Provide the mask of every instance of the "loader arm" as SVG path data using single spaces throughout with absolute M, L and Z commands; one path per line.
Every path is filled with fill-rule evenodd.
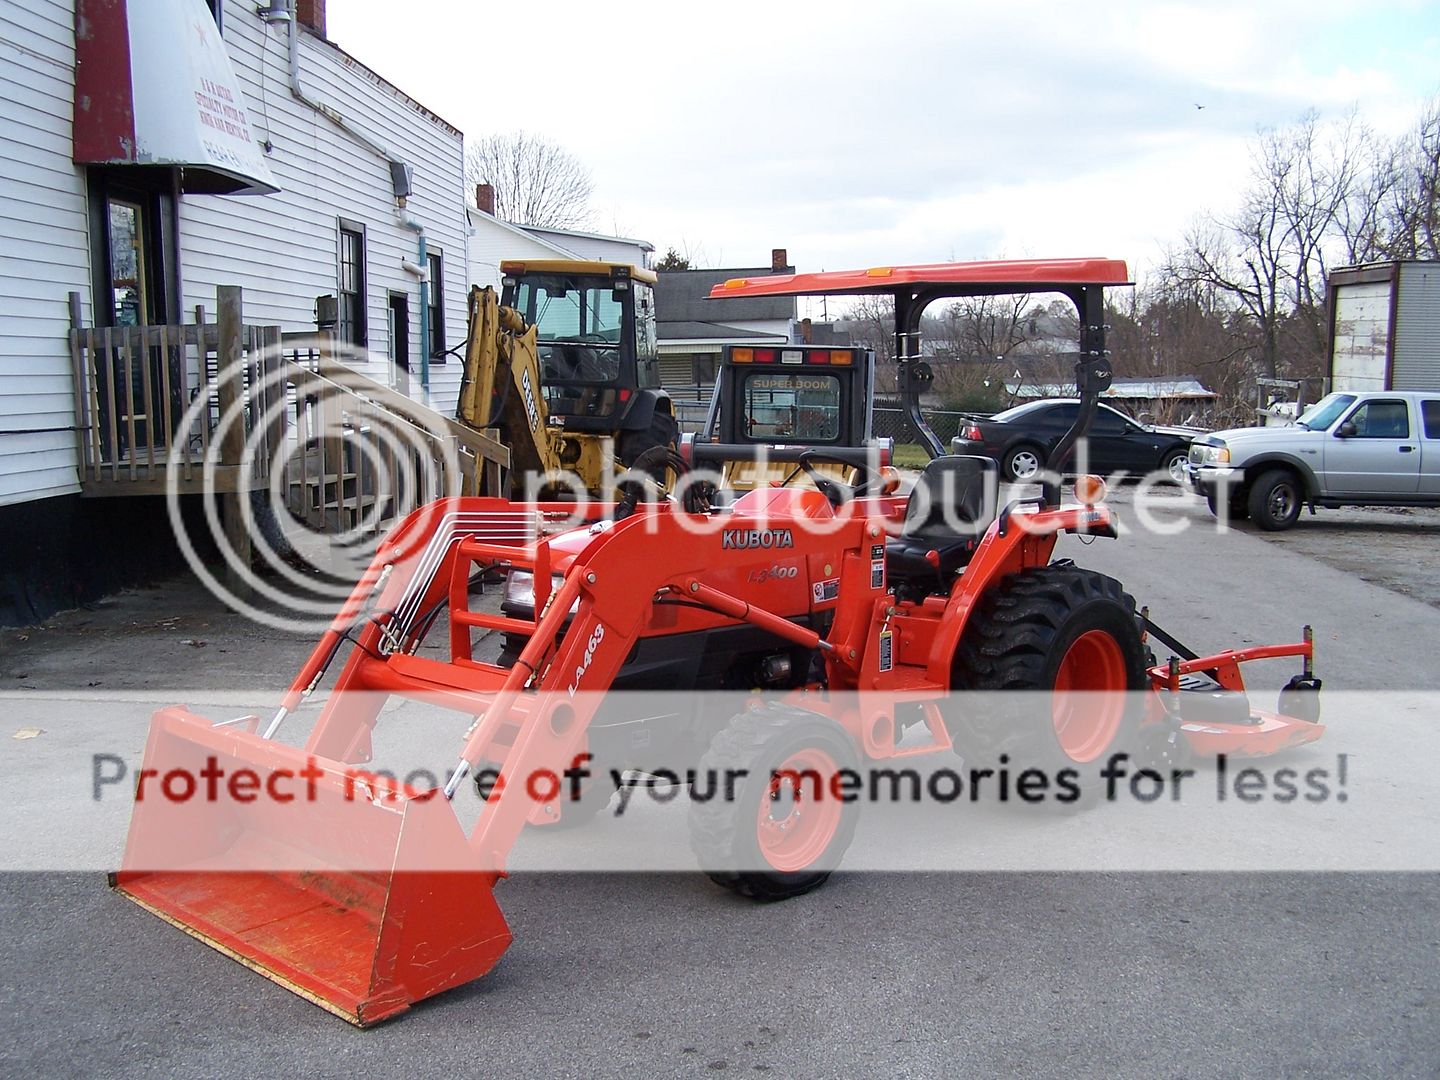
M 472 287 L 469 299 L 469 330 L 456 419 L 475 430 L 496 426 L 506 432 L 512 455 L 512 467 L 520 474 L 559 471 L 561 464 L 557 438 L 549 427 L 549 412 L 543 393 L 535 327 L 527 327 L 517 313 L 500 305 L 493 287 Z M 498 391 L 499 408 L 494 403 Z

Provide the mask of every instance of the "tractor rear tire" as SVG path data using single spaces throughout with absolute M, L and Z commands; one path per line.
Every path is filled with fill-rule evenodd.
M 1048 707 L 1030 695 L 1014 698 L 1015 708 L 1003 708 L 1004 699 L 992 697 L 984 707 L 967 706 L 963 692 L 952 696 L 950 730 L 957 753 L 972 767 L 1008 769 L 1012 776 L 1038 768 L 1049 781 L 1043 802 L 1016 804 L 1072 811 L 1096 805 L 1101 789 L 1097 770 L 1116 751 L 1135 752 L 1146 684 L 1145 651 L 1140 635 L 1134 600 L 1116 579 L 1068 564 L 1026 569 L 1006 577 L 986 593 L 966 625 L 952 664 L 952 690 L 1050 692 Z M 1057 696 L 1057 692 L 1082 692 L 1080 699 Z M 1070 770 L 1068 786 L 1060 780 Z
M 844 802 L 834 795 L 830 778 L 844 770 L 859 771 L 859 760 L 852 738 L 834 721 L 802 709 L 774 705 L 737 715 L 718 733 L 701 759 L 696 786 L 708 786 L 708 798 L 702 799 L 693 787 L 689 813 L 690 845 L 702 869 L 715 883 L 756 901 L 784 900 L 810 891 L 824 883 L 849 848 L 859 815 L 858 801 Z
M 678 424 L 673 414 L 657 407 L 654 412 L 648 427 L 640 430 L 621 432 L 616 443 L 616 455 L 620 463 L 628 469 L 644 452 L 657 447 L 674 448 L 679 434 Z M 663 486 L 666 480 L 666 467 L 663 462 L 649 469 L 652 477 Z

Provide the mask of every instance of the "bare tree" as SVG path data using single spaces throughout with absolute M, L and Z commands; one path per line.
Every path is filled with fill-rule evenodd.
M 594 215 L 589 203 L 593 188 L 591 175 L 578 159 L 554 143 L 523 130 L 489 136 L 471 145 L 466 152 L 466 177 L 470 184 L 487 183 L 494 189 L 495 215 L 500 219 L 521 224 L 554 228 L 574 228 L 589 225 Z
M 897 389 L 895 366 L 894 305 L 890 297 L 878 294 L 857 296 L 849 306 L 839 323 L 849 331 L 852 341 L 858 346 L 873 350 L 876 362 L 876 390 L 885 393 L 894 393 Z
M 1036 333 L 1031 312 L 1031 297 L 1026 294 L 969 297 L 957 301 L 946 309 L 941 319 L 942 347 L 953 356 L 990 362 L 1002 361 L 1034 339 Z
M 1365 189 L 1366 167 L 1373 159 L 1374 138 L 1354 116 L 1324 127 L 1311 112 L 1287 129 L 1262 131 L 1255 145 L 1251 179 L 1239 209 L 1228 217 L 1206 216 L 1188 233 L 1180 251 L 1172 253 L 1164 272 L 1170 288 L 1216 290 L 1228 297 L 1253 340 L 1249 348 L 1257 373 L 1273 377 L 1286 368 L 1312 369 L 1323 356 L 1325 344 L 1324 295 L 1327 268 L 1336 255 L 1346 256 L 1368 227 L 1357 199 Z
M 1377 253 L 1381 258 L 1440 259 L 1440 94 L 1428 102 L 1414 128 L 1397 142 L 1393 152 L 1393 182 L 1383 215 L 1384 239 Z

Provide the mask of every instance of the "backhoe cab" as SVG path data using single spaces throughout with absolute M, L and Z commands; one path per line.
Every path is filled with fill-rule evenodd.
M 472 289 L 465 369 L 456 417 L 474 428 L 496 427 L 512 451 L 512 492 L 524 493 L 527 475 L 566 472 L 575 474 L 588 493 L 599 494 L 606 488 L 612 467 L 627 468 L 648 449 L 673 445 L 677 429 L 669 396 L 659 389 L 653 272 L 624 264 L 557 260 L 502 261 L 502 291 L 498 298 L 490 287 Z

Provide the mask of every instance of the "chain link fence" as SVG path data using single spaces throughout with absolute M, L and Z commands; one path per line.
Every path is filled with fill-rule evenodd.
M 892 407 L 876 407 L 873 411 L 873 435 L 878 438 L 893 438 L 898 445 L 915 442 L 915 434 L 908 429 L 901 409 Z M 943 445 L 947 446 L 966 421 L 968 414 L 956 411 L 933 411 L 921 410 L 923 415 Z

